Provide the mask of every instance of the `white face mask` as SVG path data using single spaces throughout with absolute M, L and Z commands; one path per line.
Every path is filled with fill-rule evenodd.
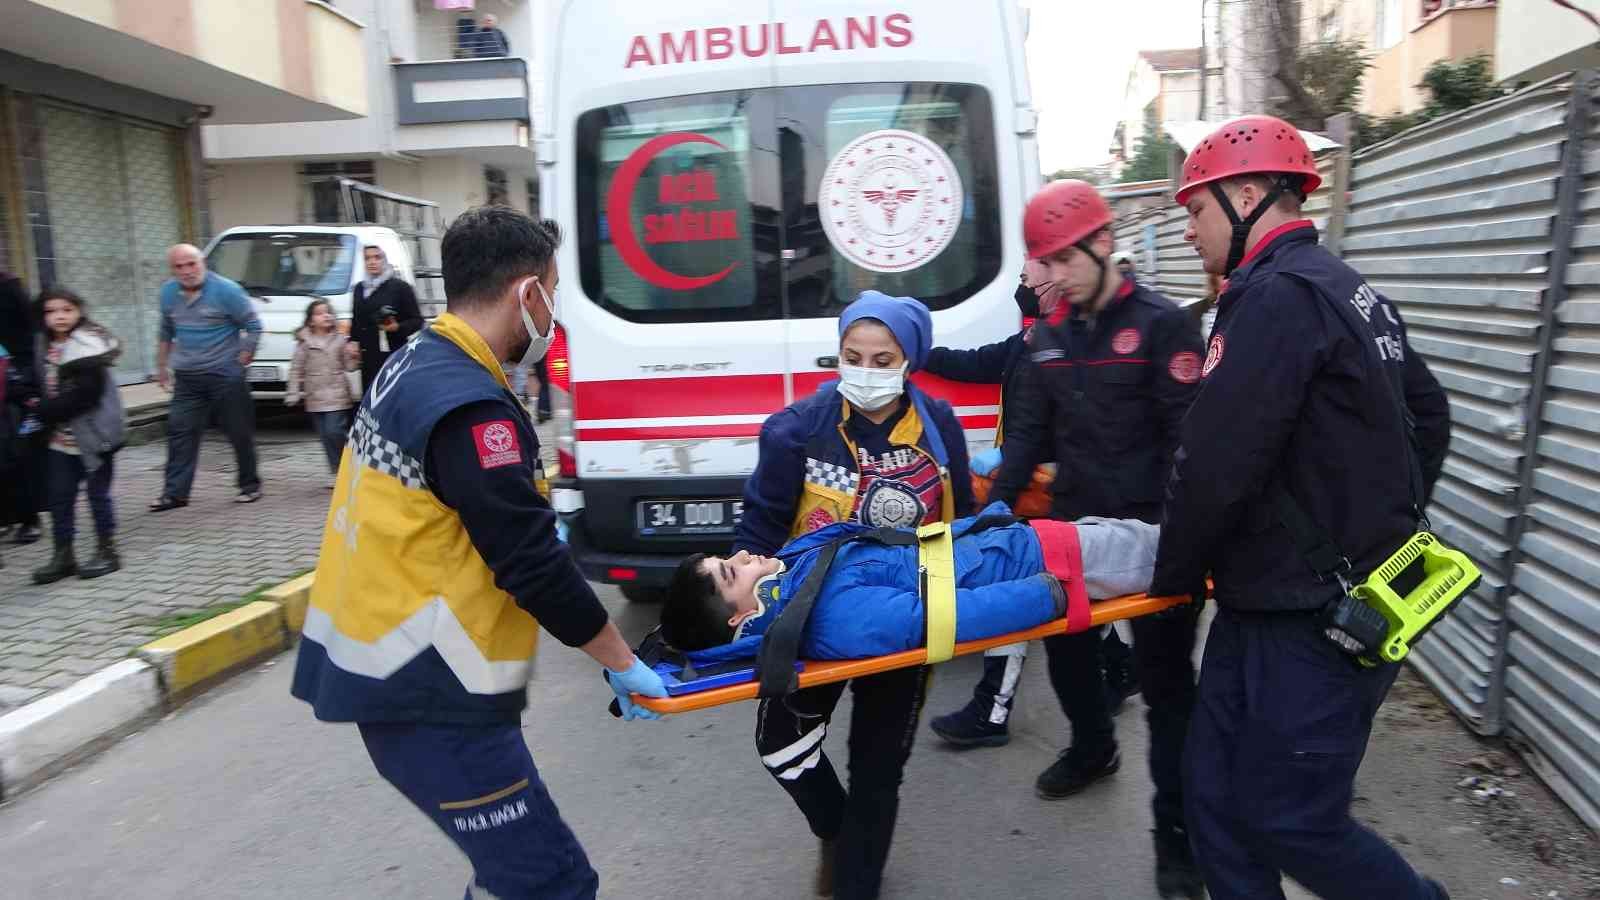
M 541 282 L 535 281 L 536 286 L 545 305 L 550 314 L 549 328 L 545 334 L 538 334 L 534 320 L 524 304 L 518 303 L 523 323 L 530 337 L 530 344 L 519 365 L 525 367 L 535 364 L 547 354 L 553 336 L 555 325 L 555 309 L 553 300 L 545 290 Z
M 908 362 L 898 369 L 874 368 L 841 364 L 839 370 L 841 380 L 838 390 L 852 405 L 866 412 L 873 412 L 883 408 L 898 398 L 904 391 L 904 382 L 909 366 Z

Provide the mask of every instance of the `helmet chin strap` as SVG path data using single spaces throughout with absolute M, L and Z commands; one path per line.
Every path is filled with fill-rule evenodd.
M 1105 286 L 1108 268 L 1106 260 L 1093 251 L 1090 241 L 1093 236 L 1078 241 L 1075 246 L 1097 264 L 1099 272 L 1095 290 L 1091 297 L 1091 305 L 1099 303 Z
M 1232 224 L 1232 232 L 1228 256 L 1222 277 L 1230 277 L 1243 260 L 1250 232 L 1283 192 L 1292 189 L 1287 177 L 1281 176 L 1274 181 L 1272 188 L 1248 216 L 1241 218 L 1220 183 L 1214 180 L 1207 185 Z

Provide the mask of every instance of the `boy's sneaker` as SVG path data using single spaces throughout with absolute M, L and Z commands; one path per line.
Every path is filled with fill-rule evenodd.
M 1009 730 L 1006 724 L 995 725 L 973 711 L 972 704 L 968 705 L 955 712 L 934 718 L 930 723 L 931 731 L 953 746 L 965 748 L 1003 746 L 1009 742 Z
M 1057 760 L 1036 779 L 1036 794 L 1043 799 L 1053 800 L 1065 798 L 1078 793 L 1094 783 L 1115 773 L 1120 767 L 1120 750 L 1113 741 L 1108 752 L 1097 759 L 1084 761 L 1071 749 L 1061 752 Z

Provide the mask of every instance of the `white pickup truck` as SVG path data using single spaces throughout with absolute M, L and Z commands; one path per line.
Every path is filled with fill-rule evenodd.
M 438 312 L 430 308 L 425 285 L 419 283 L 410 246 L 393 228 L 371 225 L 269 225 L 232 227 L 221 234 L 206 248 L 207 268 L 241 284 L 250 295 L 264 331 L 254 360 L 246 373 L 256 400 L 280 400 L 285 395 L 289 370 L 295 350 L 295 332 L 303 326 L 307 305 L 318 298 L 329 301 L 345 330 L 352 315 L 353 289 L 363 279 L 362 248 L 372 244 L 383 249 L 397 276 L 413 284 L 425 317 L 430 319 Z

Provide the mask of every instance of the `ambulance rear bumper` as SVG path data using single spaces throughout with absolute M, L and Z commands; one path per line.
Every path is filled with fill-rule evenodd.
M 636 586 L 644 588 L 666 588 L 675 568 L 687 553 L 654 554 L 604 551 L 596 548 L 589 542 L 583 518 L 585 514 L 581 511 L 575 514 L 562 516 L 569 526 L 568 542 L 573 556 L 585 578 L 592 582 Z

